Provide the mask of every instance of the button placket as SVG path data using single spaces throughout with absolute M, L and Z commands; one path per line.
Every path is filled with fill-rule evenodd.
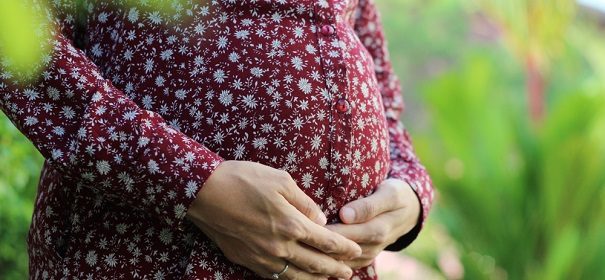
M 336 74 L 331 79 L 335 85 L 326 85 L 332 94 L 332 100 L 330 106 L 332 114 L 330 126 L 332 126 L 330 138 L 331 144 L 330 157 L 330 172 L 332 175 L 327 196 L 334 198 L 336 215 L 335 219 L 338 219 L 338 210 L 346 203 L 347 199 L 345 196 L 349 187 L 351 174 L 345 171 L 350 168 L 352 159 L 349 155 L 351 150 L 351 132 L 352 128 L 351 109 L 351 105 L 348 97 L 349 85 L 347 79 L 347 74 L 343 51 L 339 46 L 341 44 L 334 44 L 333 40 L 339 41 L 339 33 L 337 29 L 337 18 L 332 7 L 323 7 L 317 3 L 315 7 L 317 21 L 316 23 L 319 39 L 327 42 L 319 45 L 320 58 L 325 61 L 329 61 L 329 63 L 322 63 L 324 69 L 324 73 L 331 72 Z M 333 5 L 329 1 L 327 5 Z M 333 90 L 335 86 L 337 90 Z M 334 56 L 335 53 L 339 55 Z

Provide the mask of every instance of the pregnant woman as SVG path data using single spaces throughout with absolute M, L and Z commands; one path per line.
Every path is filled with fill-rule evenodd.
M 15 82 L 22 73 L 11 72 L 5 60 L 0 69 L 0 107 L 46 158 L 41 178 L 28 240 L 31 279 L 325 279 L 332 278 L 375 279 L 374 258 L 382 250 L 399 251 L 415 240 L 429 211 L 433 196 L 431 181 L 413 151 L 408 134 L 399 120 L 403 107 L 399 84 L 389 61 L 381 24 L 373 0 L 261 0 L 163 1 L 167 10 L 156 10 L 146 1 L 96 1 L 49 1 L 51 7 L 32 6 L 51 19 L 55 27 L 51 44 L 54 53 L 45 60 L 39 80 L 25 84 Z

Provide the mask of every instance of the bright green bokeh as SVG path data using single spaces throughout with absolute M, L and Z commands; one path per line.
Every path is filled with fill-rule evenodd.
M 47 18 L 39 11 L 35 11 L 29 8 L 25 3 L 31 0 L 6 0 L 0 2 L 0 61 L 6 59 L 8 63 L 7 67 L 10 72 L 28 73 L 28 75 L 21 77 L 26 79 L 31 78 L 37 74 L 31 71 L 39 64 L 44 56 L 49 54 L 48 44 L 45 44 L 50 37 L 50 27 Z M 40 9 L 44 10 L 46 9 L 43 4 Z

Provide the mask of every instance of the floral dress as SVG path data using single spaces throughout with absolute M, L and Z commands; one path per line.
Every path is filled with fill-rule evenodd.
M 416 227 L 386 250 L 400 251 L 415 239 L 429 211 L 433 197 L 432 183 L 414 152 L 407 131 L 399 120 L 404 106 L 398 81 L 391 66 L 379 17 L 373 0 L 232 0 L 164 1 L 166 9 L 156 10 L 145 1 L 80 1 L 58 0 L 49 2 L 50 7 L 33 6 L 51 19 L 56 27 L 50 43 L 54 53 L 44 59 L 39 80 L 18 85 L 5 59 L 0 66 L 0 107 L 46 158 L 41 177 L 28 239 L 31 279 L 258 279 L 253 272 L 226 259 L 216 246 L 184 217 L 187 209 L 213 170 L 224 160 L 248 160 L 288 171 L 301 189 L 316 201 L 326 214 L 330 223 L 339 222 L 338 211 L 344 204 L 371 194 L 379 183 L 388 178 L 396 178 L 409 182 L 422 204 L 422 214 Z M 378 279 L 373 265 L 355 271 L 353 279 Z

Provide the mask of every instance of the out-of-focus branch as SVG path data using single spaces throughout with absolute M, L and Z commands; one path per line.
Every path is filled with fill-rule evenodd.
M 568 31 L 576 11 L 575 0 L 534 1 L 530 0 L 478 0 L 479 7 L 483 10 L 501 26 L 505 43 L 518 58 L 519 62 L 525 67 L 527 96 L 529 115 L 535 124 L 539 124 L 545 113 L 545 104 L 548 75 L 552 63 L 566 46 Z

